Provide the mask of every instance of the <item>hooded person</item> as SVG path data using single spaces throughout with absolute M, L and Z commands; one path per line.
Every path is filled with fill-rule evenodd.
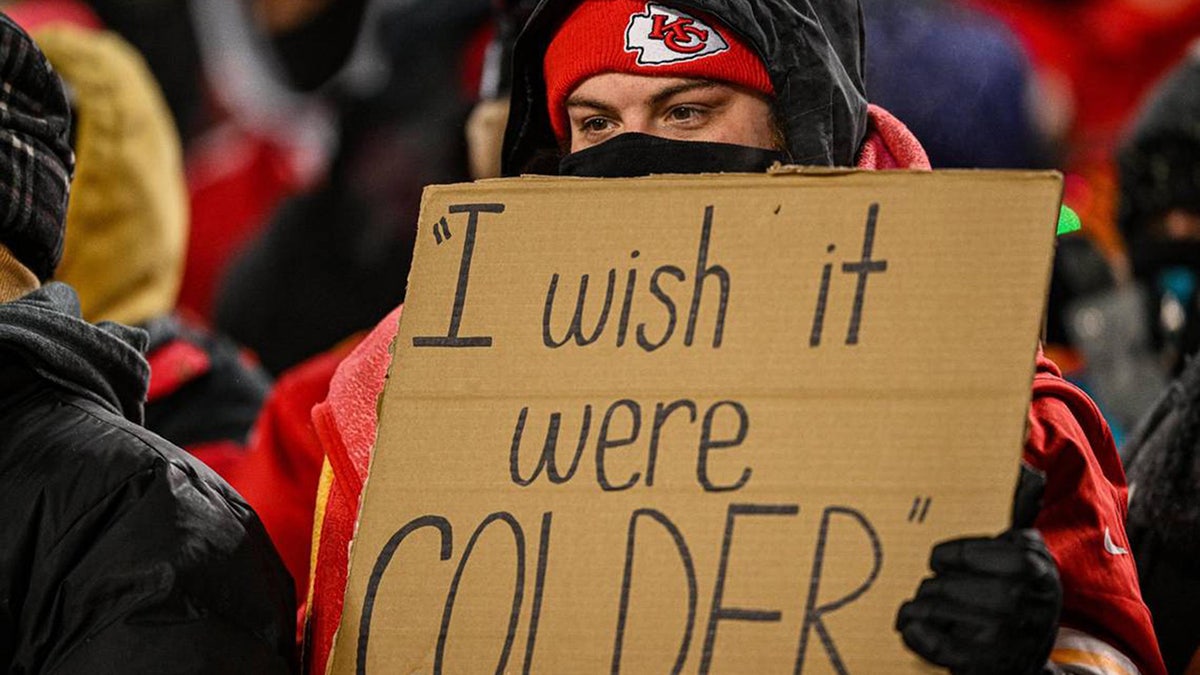
M 1183 370 L 1185 357 L 1200 349 L 1200 213 L 1200 46 L 1156 88 L 1136 119 L 1118 153 L 1119 191 L 1118 224 L 1126 244 L 1135 277 L 1146 291 L 1151 316 L 1162 317 L 1150 327 L 1153 342 L 1174 375 Z
M 164 99 L 140 55 L 116 34 L 79 26 L 62 15 L 31 16 L 22 5 L 10 16 L 29 31 L 70 90 L 75 123 L 73 136 L 76 160 L 63 254 L 54 278 L 76 288 L 86 322 L 111 321 L 144 328 L 151 337 L 147 354 L 151 376 L 145 412 L 146 427 L 192 453 L 226 478 L 243 456 L 246 439 L 270 387 L 270 378 L 231 341 L 175 313 L 187 244 L 188 215 L 180 143 Z
M 146 427 L 190 451 L 225 477 L 243 456 L 246 439 L 271 385 L 270 377 L 233 341 L 175 313 L 187 244 L 188 212 L 179 139 L 163 99 L 141 57 L 117 35 L 52 24 L 37 29 L 33 35 L 70 88 L 77 119 L 75 137 L 77 164 L 63 257 L 55 277 L 78 289 L 85 321 L 113 321 L 145 328 L 151 337 L 147 357 L 152 370 L 146 410 Z
M 0 181 L 9 197 L 0 206 L 0 462 L 0 630 L 0 667 L 9 672 L 175 672 L 290 673 L 294 661 L 292 588 L 288 576 L 256 515 L 219 477 L 175 446 L 141 427 L 148 374 L 145 332 L 111 323 L 93 325 L 82 320 L 79 299 L 69 285 L 51 281 L 62 251 L 68 192 L 75 160 L 69 144 L 70 114 L 65 92 L 46 59 L 24 31 L 0 13 Z
M 1195 288 L 1200 279 L 1200 52 L 1196 52 L 1169 76 L 1149 100 L 1118 157 L 1121 179 L 1120 227 L 1128 242 L 1135 274 L 1151 299 L 1150 305 L 1178 311 L 1146 312 L 1161 319 L 1149 328 L 1158 339 L 1159 350 L 1183 371 L 1146 415 L 1122 449 L 1131 485 L 1129 533 L 1145 598 L 1153 614 L 1164 657 L 1170 672 L 1200 673 L 1200 571 L 1195 563 L 1200 556 L 1200 358 L 1200 297 Z
M 862 21 L 857 1 L 749 0 L 542 0 L 515 46 L 513 92 L 502 161 L 503 174 L 540 173 L 605 177 L 638 176 L 665 172 L 762 171 L 779 161 L 824 166 L 929 169 L 928 159 L 915 137 L 885 110 L 868 104 L 863 83 Z M 900 610 L 896 626 L 914 652 L 957 673 L 1037 673 L 1058 667 L 1083 672 L 1164 673 L 1131 558 L 1123 553 L 1126 484 L 1110 435 L 1095 406 L 1046 359 L 1039 358 L 1024 462 L 1045 476 L 1044 501 L 1019 519 L 1024 526 L 996 537 L 955 540 L 936 546 L 930 560 L 935 573 Z M 322 672 L 341 613 L 348 564 L 347 553 L 375 435 L 378 399 L 388 372 L 403 372 L 403 363 L 390 363 L 389 346 L 396 334 L 398 312 L 384 320 L 343 362 L 331 381 L 328 399 L 314 408 L 313 421 L 329 465 L 318 498 L 316 549 L 308 621 L 312 672 Z
M 1200 672 L 1200 571 L 1195 563 L 1200 557 L 1200 359 L 1192 358 L 1178 379 L 1174 381 L 1131 436 L 1124 448 L 1131 489 L 1129 535 L 1145 599 L 1152 612 L 1163 656 L 1169 672 L 1193 675 Z

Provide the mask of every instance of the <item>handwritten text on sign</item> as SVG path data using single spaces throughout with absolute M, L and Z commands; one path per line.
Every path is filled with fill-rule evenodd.
M 919 672 L 892 629 L 896 606 L 917 587 L 931 543 L 949 536 L 1002 529 L 1015 475 L 1060 190 L 1055 175 L 979 173 L 691 178 L 607 181 L 516 180 L 431 189 L 380 424 L 335 659 L 335 672 Z

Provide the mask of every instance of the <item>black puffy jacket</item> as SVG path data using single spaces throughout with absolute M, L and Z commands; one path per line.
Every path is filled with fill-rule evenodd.
M 1200 539 L 1200 358 L 1194 356 L 1181 375 L 1171 385 L 1130 436 L 1122 450 L 1130 487 L 1130 501 L 1127 531 L 1136 561 L 1143 597 L 1153 616 L 1155 630 L 1168 672 L 1183 673 L 1192 661 L 1200 663 Z
M 294 671 L 294 600 L 291 582 L 255 513 L 211 471 L 139 425 L 146 388 L 145 333 L 115 325 L 93 326 L 79 319 L 78 300 L 69 286 L 53 283 L 16 301 L 0 304 L 0 669 L 10 673 L 278 673 Z

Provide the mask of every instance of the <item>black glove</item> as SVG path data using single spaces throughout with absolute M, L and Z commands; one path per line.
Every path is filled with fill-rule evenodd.
M 1040 486 L 1030 489 L 1037 477 L 1022 475 L 1014 506 L 1014 528 L 997 537 L 956 539 L 941 543 L 933 549 L 929 564 L 935 575 L 922 581 L 915 598 L 900 607 L 895 626 L 910 649 L 931 663 L 948 668 L 957 675 L 1018 675 L 1043 673 L 1055 640 L 1062 601 L 1062 590 L 1057 567 L 1039 532 L 1031 527 L 1041 495 Z

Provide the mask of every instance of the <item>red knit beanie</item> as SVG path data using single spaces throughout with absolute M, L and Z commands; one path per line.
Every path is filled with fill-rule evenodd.
M 732 83 L 772 97 L 775 92 L 765 66 L 755 52 L 715 18 L 700 12 L 687 12 L 644 0 L 582 0 L 561 26 L 547 49 L 543 64 L 550 118 L 557 138 L 565 142 L 570 133 L 565 101 L 579 84 L 595 75 L 611 72 L 653 76 L 704 79 Z

